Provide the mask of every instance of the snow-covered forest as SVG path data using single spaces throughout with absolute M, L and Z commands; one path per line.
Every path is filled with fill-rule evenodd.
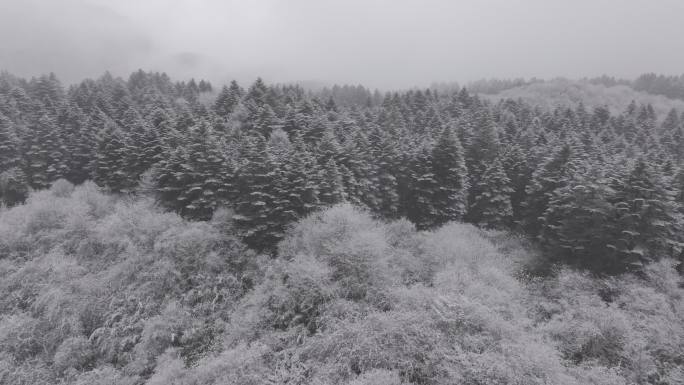
M 26 80 L 5 72 L 0 75 L 0 357 L 0 384 L 684 384 L 683 222 L 684 204 L 684 110 L 676 110 L 682 78 L 645 75 L 633 82 L 604 78 L 565 83 L 482 81 L 472 86 L 381 92 L 355 85 L 308 90 L 299 86 L 264 83 L 213 85 L 204 80 L 174 81 L 165 74 L 139 71 L 124 79 L 108 75 L 65 86 L 52 74 Z M 591 102 L 548 104 L 559 88 L 580 95 L 592 94 Z M 666 107 L 612 97 L 626 89 L 648 101 L 667 99 Z M 546 104 L 534 104 L 535 98 L 509 98 L 514 94 L 540 93 Z
M 53 74 L 27 80 L 4 73 L 0 79 L 0 137 L 2 141 L 2 198 L 7 206 L 23 202 L 30 190 L 44 189 L 60 178 L 78 185 L 89 179 L 111 194 L 126 196 L 153 196 L 160 206 L 190 220 L 209 220 L 218 208 L 229 208 L 239 239 L 255 250 L 273 255 L 288 226 L 316 210 L 344 201 L 364 208 L 383 220 L 406 218 L 420 230 L 433 229 L 451 221 L 463 221 L 487 229 L 500 229 L 525 234 L 556 260 L 600 273 L 618 273 L 642 267 L 644 263 L 665 257 L 682 259 L 680 219 L 684 202 L 684 112 L 673 109 L 658 116 L 653 105 L 629 102 L 620 114 L 611 114 L 608 106 L 540 108 L 511 98 L 493 102 L 469 93 L 467 88 L 446 92 L 414 90 L 381 94 L 359 86 L 307 91 L 295 85 L 268 85 L 260 79 L 243 89 L 236 81 L 216 90 L 206 81 L 174 82 L 163 74 L 137 71 L 124 80 L 107 74 L 96 80 L 88 79 L 65 89 Z

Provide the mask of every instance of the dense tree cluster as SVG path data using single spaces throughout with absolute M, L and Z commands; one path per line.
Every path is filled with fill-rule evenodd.
M 382 218 L 407 218 L 420 229 L 430 229 L 454 220 L 464 220 L 483 227 L 525 231 L 561 260 L 605 272 L 618 272 L 641 267 L 647 261 L 667 256 L 682 257 L 680 224 L 683 207 L 684 115 L 674 110 L 660 118 L 652 106 L 633 103 L 617 116 L 602 106 L 589 111 L 583 106 L 542 110 L 512 99 L 493 104 L 463 89 L 451 91 L 419 90 L 382 94 L 355 85 L 310 92 L 294 85 L 270 86 L 260 79 L 245 89 L 235 82 L 215 91 L 207 81 L 172 82 L 165 74 L 138 71 L 125 80 L 107 74 L 96 80 L 88 79 L 64 89 L 53 74 L 26 81 L 3 72 L 0 82 L 0 193 L 7 204 L 21 202 L 28 189 L 43 189 L 61 177 L 77 184 L 89 179 L 115 193 L 153 192 L 161 205 L 190 219 L 208 220 L 220 205 L 232 208 L 234 224 L 243 240 L 253 248 L 272 251 L 291 223 L 317 209 L 343 201 L 365 206 Z
M 658 75 L 654 73 L 649 73 L 642 75 L 635 80 L 632 85 L 636 90 L 643 91 L 653 94 L 663 95 L 672 98 L 680 99 L 684 100 L 684 75 L 676 76 L 672 76 Z
M 190 221 L 158 207 L 151 198 L 106 194 L 90 180 L 76 187 L 60 179 L 47 190 L 33 191 L 25 204 L 0 210 L 0 383 L 18 385 L 261 385 L 265 384 L 342 385 L 552 384 L 557 385 L 682 385 L 684 377 L 684 286 L 671 258 L 652 263 L 638 273 L 603 278 L 563 266 L 555 274 L 528 279 L 536 254 L 506 232 L 481 230 L 471 225 L 453 222 L 433 230 L 419 231 L 405 219 L 390 221 L 375 219 L 369 212 L 344 203 L 319 211 L 293 224 L 279 245 L 279 259 L 257 254 L 240 243 L 226 210 L 219 210 L 210 221 Z M 597 195 L 587 188 L 588 198 Z

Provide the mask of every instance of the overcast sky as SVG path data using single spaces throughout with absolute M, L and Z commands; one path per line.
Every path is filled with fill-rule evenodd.
M 106 69 L 122 77 L 139 68 L 163 71 L 180 78 L 207 78 L 217 83 L 234 78 L 246 83 L 259 76 L 274 82 L 307 81 L 362 84 L 372 87 L 387 88 L 426 86 L 435 81 L 467 81 L 481 78 L 542 77 L 564 76 L 573 78 L 605 74 L 631 78 L 643 72 L 684 74 L 684 0 L 292 0 L 0 0 L 0 68 L 24 77 L 52 71 L 67 83 L 102 74 Z

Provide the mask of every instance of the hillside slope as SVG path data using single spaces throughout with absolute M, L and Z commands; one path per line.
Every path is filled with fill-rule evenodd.
M 684 111 L 684 101 L 638 91 L 626 85 L 619 85 L 608 87 L 583 81 L 574 81 L 561 79 L 535 83 L 513 88 L 491 95 L 481 94 L 482 97 L 495 101 L 503 99 L 521 99 L 525 102 L 543 109 L 552 109 L 559 106 L 575 108 L 581 101 L 588 108 L 606 105 L 613 114 L 618 114 L 626 110 L 632 100 L 639 104 L 651 104 L 659 117 L 664 118 L 669 111 L 673 108 L 679 111 Z
M 484 232 L 469 225 L 453 223 L 431 232 L 417 232 L 408 221 L 382 222 L 345 203 L 299 221 L 280 245 L 278 259 L 256 256 L 232 237 L 227 212 L 208 222 L 189 222 L 156 209 L 152 201 L 114 198 L 103 194 L 90 182 L 76 188 L 58 181 L 50 190 L 33 193 L 25 205 L 0 211 L 0 383 L 15 384 L 329 384 L 623 384 L 628 383 L 681 384 L 684 380 L 684 304 L 680 278 L 667 260 L 649 266 L 642 278 L 627 275 L 603 281 L 571 270 L 560 270 L 553 277 L 533 278 L 524 272 L 533 259 L 518 240 L 500 232 Z

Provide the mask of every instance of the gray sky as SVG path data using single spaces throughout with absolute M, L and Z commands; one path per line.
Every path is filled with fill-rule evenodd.
M 435 81 L 467 81 L 481 78 L 536 77 L 579 77 L 605 74 L 631 78 L 645 72 L 684 74 L 684 0 L 313 0 L 0 0 L 0 68 L 24 77 L 52 71 L 66 82 L 98 76 L 106 70 L 124 76 L 139 68 L 164 71 L 177 78 L 206 78 L 219 82 L 234 78 L 246 83 L 259 76 L 273 82 L 312 81 L 363 84 L 371 87 L 390 88 L 426 86 Z

